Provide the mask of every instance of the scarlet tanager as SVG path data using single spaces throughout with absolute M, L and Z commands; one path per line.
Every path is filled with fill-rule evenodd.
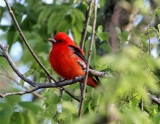
M 52 42 L 53 46 L 51 51 L 50 53 L 49 60 L 51 65 L 55 71 L 56 72 L 62 77 L 67 80 L 73 79 L 73 78 L 77 76 L 81 76 L 85 75 L 85 73 L 81 66 L 77 63 L 77 60 L 79 60 L 85 63 L 86 65 L 87 61 L 86 59 L 85 59 L 83 50 L 78 47 L 71 39 L 71 38 L 64 33 L 63 32 L 59 32 L 54 38 L 49 38 L 48 40 Z M 89 77 L 87 80 L 87 85 L 92 86 L 90 87 L 95 87 L 98 85 L 99 81 L 98 77 L 97 78 L 96 75 L 94 80 L 92 77 Z M 80 82 L 83 83 L 83 81 Z M 91 69 L 91 66 L 90 67 Z

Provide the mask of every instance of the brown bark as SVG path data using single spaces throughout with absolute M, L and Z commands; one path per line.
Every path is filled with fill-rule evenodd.
M 123 31 L 127 31 L 130 32 L 133 28 L 133 23 L 136 16 L 138 12 L 138 11 L 133 10 L 132 5 L 132 3 L 128 1 L 116 0 L 107 0 L 105 6 L 104 17 L 103 22 L 104 30 L 110 32 L 110 36 L 109 40 L 112 50 L 113 53 L 115 53 L 119 51 L 120 44 L 120 40 L 118 39 L 117 34 L 116 27 L 118 27 L 123 33 Z

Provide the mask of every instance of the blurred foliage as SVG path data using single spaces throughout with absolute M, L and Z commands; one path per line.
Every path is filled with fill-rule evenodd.
M 136 24 L 131 32 L 123 31 L 118 27 L 116 27 L 117 35 L 120 41 L 120 51 L 116 54 L 111 54 L 111 47 L 109 43 L 109 32 L 104 31 L 104 27 L 102 23 L 105 1 L 110 4 L 109 0 L 99 0 L 96 30 L 95 35 L 95 41 L 93 45 L 93 51 L 91 63 L 96 70 L 109 72 L 108 73 L 114 77 L 110 78 L 101 78 L 101 84 L 96 90 L 88 86 L 84 103 L 81 120 L 77 119 L 79 103 L 66 93 L 62 92 L 58 89 L 44 89 L 39 93 L 46 98 L 45 100 L 32 96 L 26 96 L 26 100 L 23 100 L 23 96 L 10 96 L 0 99 L 0 124 L 49 124 L 47 123 L 69 124 L 73 123 L 80 124 L 92 124 L 117 123 L 128 124 L 132 123 L 139 124 L 143 123 L 148 124 L 160 124 L 160 107 L 151 101 L 147 94 L 150 93 L 160 98 L 160 61 L 159 57 L 155 58 L 150 55 L 148 51 L 148 37 L 160 39 L 160 26 L 159 22 L 156 26 L 148 26 L 145 21 L 145 17 L 150 17 L 151 19 L 150 24 L 154 22 L 156 18 L 160 18 L 160 4 L 157 0 L 157 6 L 153 12 L 152 18 L 148 13 L 151 9 L 151 5 L 147 4 L 145 0 L 134 0 L 136 1 L 127 0 L 128 3 L 133 4 L 135 10 L 140 9 L 139 14 L 143 17 L 137 25 Z M 49 65 L 48 58 L 49 52 L 51 48 L 51 44 L 46 40 L 50 37 L 54 37 L 55 34 L 59 32 L 64 32 L 70 35 L 79 47 L 85 23 L 89 0 L 54 0 L 54 2 L 50 4 L 40 0 L 14 0 L 12 6 L 11 6 L 19 24 L 27 40 L 41 61 L 52 75 L 58 80 L 59 78 Z M 30 69 L 24 73 L 26 77 L 31 76 L 36 82 L 43 83 L 48 81 L 47 76 L 30 54 L 18 32 L 13 21 L 9 22 L 9 17 L 6 6 L 4 7 L 0 7 L 0 22 L 4 19 L 8 20 L 8 24 L 4 24 L 0 23 L 0 30 L 2 33 L 0 39 L 3 43 L 7 42 L 10 50 L 16 42 L 20 43 L 23 49 L 22 58 L 14 63 L 18 66 L 25 65 Z M 13 82 L 9 87 L 1 84 L 5 80 L 0 77 L 1 92 L 13 92 L 23 90 L 18 88 L 13 88 Z M 87 56 L 92 27 L 93 15 L 91 13 L 91 20 L 87 32 L 88 32 L 84 50 Z M 0 58 L 0 71 L 8 71 L 11 75 L 15 76 L 5 59 Z M 80 97 L 79 83 L 65 87 L 77 97 Z M 152 49 L 156 48 L 158 49 L 159 42 L 150 44 Z M 141 111 L 139 105 L 142 98 L 144 102 L 143 111 Z M 25 85 L 24 81 L 20 80 L 21 84 Z M 33 100 L 27 100 L 31 98 Z

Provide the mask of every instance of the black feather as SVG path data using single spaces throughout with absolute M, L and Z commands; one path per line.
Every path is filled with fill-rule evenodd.
M 74 46 L 70 45 L 69 46 L 73 51 L 74 49 L 74 53 L 79 57 L 87 64 L 87 61 L 85 57 L 81 52 L 81 50 Z M 93 76 L 96 78 L 94 79 L 93 79 L 97 85 L 98 85 L 100 81 L 98 77 L 97 76 Z M 93 69 L 91 68 L 93 67 L 89 66 L 90 69 Z M 95 81 L 95 79 L 96 79 L 96 80 Z

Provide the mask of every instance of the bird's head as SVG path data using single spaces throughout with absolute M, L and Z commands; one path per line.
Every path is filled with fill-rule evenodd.
M 58 32 L 60 33 L 56 34 L 54 38 L 50 38 L 48 39 L 51 43 L 52 41 L 53 46 L 54 45 L 58 44 L 56 45 L 60 44 L 62 45 L 69 44 L 74 44 L 74 40 L 73 42 L 70 37 L 64 33 L 62 32 Z

